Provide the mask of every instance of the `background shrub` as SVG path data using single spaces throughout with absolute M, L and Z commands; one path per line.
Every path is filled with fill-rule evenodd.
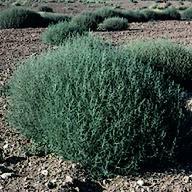
M 41 17 L 42 15 L 44 26 L 47 26 L 51 24 L 56 24 L 60 22 L 69 21 L 71 20 L 71 17 L 67 15 L 56 13 L 44 12 L 40 12 Z
M 192 80 L 192 50 L 190 49 L 169 41 L 160 39 L 158 40 L 139 41 L 135 41 L 127 46 L 129 49 L 136 58 L 140 61 L 140 60 L 144 63 L 148 63 L 152 66 L 157 70 L 163 71 L 164 70 L 166 74 L 166 76 L 171 76 L 172 79 L 179 83 L 184 83 L 185 80 Z
M 144 22 L 148 21 L 145 15 L 142 11 L 138 10 L 122 10 L 120 16 L 121 17 L 125 18 L 129 21 L 127 22 Z
M 44 12 L 53 12 L 53 9 L 51 7 L 45 6 L 41 6 L 40 8 L 39 6 L 39 11 Z
M 160 10 L 154 10 L 148 9 L 142 10 L 142 12 L 145 16 L 147 21 L 152 20 L 180 20 L 181 16 L 179 12 L 174 8 L 166 8 L 168 9 Z
M 146 163 L 160 163 L 164 164 L 174 159 L 174 154 L 178 133 L 179 126 L 182 121 L 182 112 L 179 106 L 179 100 L 178 96 L 180 89 L 172 82 L 168 79 L 164 79 L 162 74 L 151 69 L 147 63 L 142 64 L 129 55 L 126 50 L 124 50 L 110 46 L 88 36 L 78 39 L 72 39 L 59 49 L 36 58 L 28 59 L 25 64 L 20 66 L 14 74 L 10 83 L 9 114 L 9 118 L 10 124 L 16 127 L 28 137 L 32 139 L 42 146 L 47 146 L 50 151 L 60 154 L 66 159 L 72 160 L 80 162 L 85 166 L 96 176 L 108 176 L 111 174 L 125 174 L 138 169 L 142 165 Z
M 104 19 L 114 17 L 121 17 L 121 13 L 122 14 L 120 9 L 115 9 L 111 7 L 103 7 L 101 8 L 100 8 L 94 11 L 94 14 L 101 18 L 100 22 L 104 21 Z
M 79 27 L 83 28 L 88 31 L 89 30 L 96 30 L 99 23 L 101 22 L 102 18 L 94 13 L 88 12 L 84 12 L 86 13 L 83 13 L 74 17 L 72 20 L 72 22 L 76 25 L 81 26 Z
M 190 8 L 186 9 L 186 10 L 182 12 L 182 19 L 188 20 L 192 20 L 192 8 Z
M 69 22 L 65 21 L 67 22 L 62 22 L 55 25 L 53 25 L 49 26 L 47 30 L 42 34 L 42 38 L 43 42 L 48 44 L 57 45 L 64 43 L 68 38 L 73 37 L 75 36 L 84 34 L 84 28 L 80 28 L 82 27 L 73 23 Z
M 165 20 L 180 20 L 181 19 L 181 15 L 177 9 L 173 7 L 170 7 L 166 9 L 162 12 L 165 14 Z
M 99 24 L 99 28 L 98 28 L 99 30 L 110 31 L 117 31 L 124 30 L 128 28 L 128 23 L 127 19 L 122 18 L 118 17 L 114 17 L 106 19 L 102 22 L 104 23 Z
M 17 28 L 34 27 L 38 27 L 42 25 L 43 21 L 42 17 L 37 13 L 33 11 L 26 9 L 20 8 L 14 7 L 16 8 L 7 9 L 1 12 L 0 15 L 0 27 L 1 29 L 10 28 Z

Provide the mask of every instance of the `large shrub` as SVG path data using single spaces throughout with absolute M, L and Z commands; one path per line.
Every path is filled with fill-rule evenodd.
M 73 37 L 75 36 L 84 34 L 85 32 L 84 28 L 83 28 L 80 26 L 70 22 L 64 21 L 66 22 L 61 22 L 55 25 L 53 25 L 49 26 L 47 30 L 42 34 L 42 38 L 43 42 L 48 44 L 57 45 L 64 43 L 68 38 Z
M 94 175 L 107 176 L 111 174 L 127 174 L 128 172 L 137 170 L 140 166 L 146 163 L 166 163 L 174 158 L 175 144 L 177 140 L 179 125 L 182 120 L 182 114 L 179 105 L 179 99 L 178 97 L 180 90 L 174 83 L 164 78 L 162 74 L 151 69 L 147 63 L 144 65 L 128 55 L 126 50 L 121 50 L 105 44 L 89 36 L 78 39 L 72 39 L 59 49 L 36 58 L 32 58 L 28 60 L 16 70 L 10 83 L 9 112 L 9 120 L 11 125 L 17 128 L 27 136 L 35 141 L 42 146 L 46 145 L 51 152 L 55 152 L 62 155 L 66 159 L 72 160 L 80 162 L 90 170 Z
M 9 28 L 17 28 L 34 27 L 38 27 L 42 25 L 43 21 L 41 16 L 37 13 L 33 11 L 26 9 L 20 8 L 14 7 L 16 8 L 7 9 L 1 12 L 0 15 L 0 29 Z
M 129 44 L 128 47 L 131 52 L 132 52 L 133 56 L 144 63 L 150 63 L 151 66 L 157 70 L 164 71 L 165 71 L 166 75 L 166 76 L 170 76 L 171 78 L 177 82 L 182 83 L 186 80 L 192 80 L 192 51 L 191 49 L 166 40 L 159 39 L 159 40 L 137 41 Z M 184 85 L 187 86 L 189 85 Z
M 99 28 L 98 28 L 99 30 L 108 31 L 117 31 L 124 30 L 128 28 L 128 23 L 127 19 L 122 18 L 118 17 L 111 17 L 113 18 L 108 18 L 103 21 L 103 23 L 99 24 Z

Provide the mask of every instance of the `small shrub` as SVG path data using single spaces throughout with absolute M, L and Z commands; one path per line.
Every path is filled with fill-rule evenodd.
M 100 22 L 105 21 L 103 20 L 108 18 L 115 17 L 121 17 L 121 10 L 112 8 L 113 7 L 102 7 L 104 8 L 100 8 L 94 11 L 94 14 L 98 16 L 100 18 L 101 18 Z
M 192 20 L 192 8 L 190 8 L 186 9 L 185 11 L 183 11 L 182 15 L 182 19 L 187 20 Z
M 88 12 L 84 12 L 86 13 L 83 13 L 74 17 L 72 20 L 73 23 L 88 31 L 89 30 L 96 30 L 98 25 L 98 22 L 99 24 L 101 20 L 102 20 L 100 16 L 99 16 L 94 13 Z
M 100 30 L 107 31 L 117 31 L 124 30 L 128 28 L 128 23 L 127 19 L 122 18 L 118 17 L 113 17 L 111 18 L 106 19 L 103 21 L 104 22 L 100 24 L 98 29 Z
M 59 24 L 49 26 L 47 30 L 42 34 L 42 38 L 43 42 L 48 44 L 57 45 L 64 43 L 66 40 L 67 39 L 71 37 L 84 34 L 84 28 L 81 28 L 80 26 L 73 24 L 75 23 L 65 22 L 60 22 L 62 23 L 57 23 Z
M 165 164 L 170 161 L 175 161 L 174 154 L 178 137 L 180 123 L 183 122 L 182 116 L 182 112 L 179 106 L 179 97 L 180 89 L 172 82 L 168 79 L 164 79 L 162 74 L 151 69 L 147 62 L 145 63 L 138 62 L 135 58 L 129 55 L 126 50 L 111 46 L 103 43 L 88 36 L 78 39 L 72 39 L 63 46 L 53 52 L 50 52 L 45 55 L 27 60 L 25 64 L 20 66 L 14 74 L 10 83 L 9 112 L 9 121 L 11 125 L 17 128 L 28 137 L 32 139 L 41 146 L 47 146 L 48 151 L 62 155 L 67 160 L 71 160 L 82 163 L 95 176 L 108 176 L 112 174 L 127 174 L 137 170 L 146 163 Z
M 51 7 L 45 6 L 41 6 L 40 8 L 39 6 L 39 11 L 44 12 L 53 12 L 53 9 Z
M 143 63 L 151 63 L 151 67 L 152 66 L 156 69 L 161 71 L 165 71 L 166 75 L 170 77 L 177 82 L 180 83 L 184 82 L 186 80 L 192 80 L 192 53 L 191 49 L 189 49 L 180 45 L 164 40 L 159 40 L 155 41 L 151 40 L 151 41 L 135 41 L 128 46 L 131 51 L 133 54 L 140 61 L 141 59 Z
M 1 12 L 0 15 L 0 27 L 1 29 L 10 28 L 19 28 L 34 27 L 38 27 L 42 25 L 43 21 L 42 17 L 37 13 L 33 11 L 26 9 L 20 8 L 14 7 L 16 8 L 7 9 Z

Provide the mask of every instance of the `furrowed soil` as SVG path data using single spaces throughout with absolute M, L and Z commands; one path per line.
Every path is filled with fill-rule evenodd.
M 41 151 L 37 152 L 33 150 L 34 144 L 8 125 L 5 120 L 5 115 L 7 108 L 7 99 L 5 95 L 0 95 L 0 153 L 3 152 L 3 159 L 0 159 L 0 192 L 12 192 L 51 191 L 76 192 L 74 191 L 86 192 L 90 191 L 95 192 L 103 191 L 110 192 L 128 191 L 137 192 L 142 192 L 146 191 L 151 192 L 185 192 L 192 192 L 192 166 L 179 167 L 166 170 L 147 171 L 141 174 L 134 176 L 120 176 L 106 180 L 98 181 L 92 181 L 90 175 L 78 164 L 64 160 L 52 154 L 43 154 Z M 56 48 L 47 46 L 41 42 L 41 33 L 46 29 L 16 29 L 0 30 L 0 86 L 4 87 L 17 66 L 18 62 L 33 55 L 38 55 L 44 51 Z M 164 38 L 189 46 L 192 46 L 192 22 L 180 21 L 163 21 L 159 22 L 137 23 L 131 23 L 128 30 L 119 32 L 96 32 L 93 34 L 99 36 L 108 41 L 111 41 L 115 44 L 127 43 L 135 39 Z M 71 11 L 78 12 L 82 11 L 87 5 L 71 4 Z M 123 1 L 118 1 L 121 5 L 128 6 L 133 6 Z M 54 8 L 62 12 L 56 3 Z M 88 5 L 94 8 L 103 5 Z M 143 4 L 138 6 L 147 5 Z

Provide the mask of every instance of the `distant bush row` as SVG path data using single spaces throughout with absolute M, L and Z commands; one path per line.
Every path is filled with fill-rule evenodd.
M 157 12 L 153 10 L 147 9 L 140 11 L 139 10 L 135 11 L 128 11 L 116 9 L 108 7 L 104 7 L 96 10 L 92 12 L 84 12 L 72 18 L 70 22 L 60 23 L 55 26 L 50 26 L 47 31 L 43 34 L 43 41 L 46 43 L 57 45 L 61 44 L 69 37 L 77 35 L 82 34 L 90 30 L 93 31 L 97 30 L 112 31 L 126 30 L 128 27 L 128 22 L 145 22 L 151 20 L 167 20 L 171 19 L 178 20 L 182 18 L 175 8 L 168 8 L 162 11 Z
M 105 19 L 113 17 L 118 17 L 126 19 L 130 22 L 146 22 L 152 20 L 181 20 L 179 19 L 192 20 L 192 9 L 190 8 L 187 9 L 180 14 L 175 8 L 171 7 L 159 11 L 150 9 L 138 10 L 124 10 L 116 9 L 108 7 L 104 7 L 96 10 L 92 12 L 86 12 L 74 17 L 73 20 L 77 25 L 82 27 L 88 30 L 96 30 L 101 22 L 102 23 Z M 55 13 L 51 13 L 52 10 L 48 7 L 43 7 L 39 10 L 44 11 L 39 13 L 27 9 L 20 8 L 15 7 L 10 9 L 5 10 L 0 13 L 0 29 L 5 28 L 14 28 L 37 27 L 45 27 L 51 24 L 55 24 L 62 21 L 70 21 L 71 17 L 61 14 Z
M 69 21 L 71 18 L 68 16 L 61 14 L 45 12 L 42 12 L 38 13 L 34 11 L 28 9 L 20 8 L 10 8 L 12 9 L 7 9 L 1 12 L 0 13 L 0 29 L 11 28 L 18 28 L 37 27 L 46 27 L 51 24 L 55 24 L 62 21 Z

